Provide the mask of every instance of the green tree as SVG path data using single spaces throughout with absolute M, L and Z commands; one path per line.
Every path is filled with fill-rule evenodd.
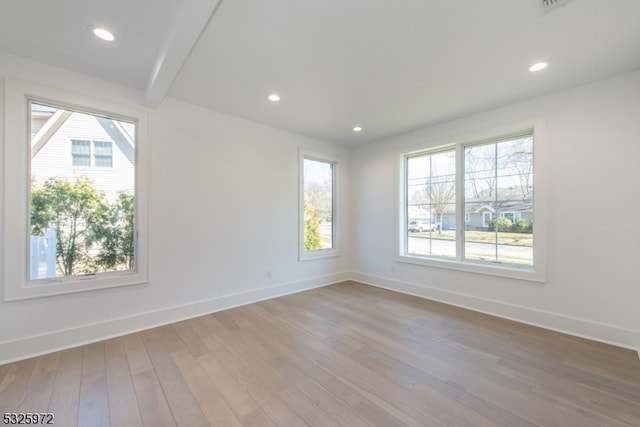
M 55 230 L 57 234 L 56 252 L 58 268 L 64 276 L 89 272 L 89 262 L 88 251 L 92 243 L 96 241 L 95 231 L 97 225 L 104 223 L 109 217 L 109 208 L 102 193 L 95 190 L 90 180 L 85 176 L 81 176 L 74 183 L 59 177 L 47 179 L 41 188 L 32 188 L 31 195 L 31 230 L 33 235 L 41 235 L 48 230 Z
M 100 251 L 95 259 L 95 263 L 104 269 L 112 270 L 120 268 L 125 269 L 132 269 L 134 266 L 134 256 L 135 242 L 134 238 L 135 222 L 135 205 L 134 196 L 128 192 L 122 191 L 115 202 L 109 206 L 109 214 L 107 220 L 97 225 L 93 234 L 94 242 L 100 245 Z
M 305 197 L 304 206 L 304 250 L 316 250 L 321 248 L 320 225 L 320 220 L 315 210 L 309 201 Z

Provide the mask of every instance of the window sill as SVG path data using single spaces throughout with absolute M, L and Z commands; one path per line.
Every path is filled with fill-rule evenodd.
M 341 253 L 334 249 L 320 249 L 322 250 L 308 251 L 301 251 L 299 255 L 299 261 L 307 261 L 311 260 L 329 258 L 336 257 L 340 257 Z
M 41 279 L 28 282 L 21 286 L 5 286 L 4 302 L 6 302 L 59 295 L 117 287 L 148 283 L 148 278 L 143 274 L 132 272 L 122 272 L 118 273 L 106 273 L 96 276 L 78 276 L 70 278 L 61 278 Z
M 483 263 L 463 262 L 455 260 L 429 258 L 409 255 L 399 255 L 396 259 L 397 262 L 405 263 L 452 270 L 471 273 L 502 277 L 541 283 L 546 283 L 546 278 L 543 272 L 527 268 L 520 268 L 513 266 L 494 265 Z

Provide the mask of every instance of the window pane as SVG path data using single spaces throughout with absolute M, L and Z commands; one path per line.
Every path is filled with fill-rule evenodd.
M 31 117 L 30 165 L 31 179 L 30 240 L 29 263 L 31 280 L 38 279 L 92 274 L 133 269 L 135 256 L 134 244 L 135 214 L 135 125 L 112 118 L 31 102 Z M 90 168 L 93 142 L 94 166 L 112 166 L 114 153 L 124 160 L 119 163 L 118 173 L 106 174 L 98 169 Z M 69 140 L 71 144 L 72 163 L 68 163 Z M 74 166 L 87 166 L 80 173 Z M 117 146 L 117 153 L 112 152 Z
M 94 144 L 94 151 L 95 167 L 112 167 L 112 146 L 111 142 L 100 141 L 96 141 Z
M 465 147 L 465 215 L 469 218 L 465 223 L 465 259 L 523 266 L 533 266 L 533 137 L 527 136 L 493 143 Z
M 333 207 L 334 203 L 333 198 L 334 164 L 330 162 L 320 161 L 305 158 L 303 165 L 304 176 L 303 180 L 304 190 L 304 240 L 303 247 L 305 251 L 309 251 L 333 248 L 334 235 L 333 231 L 334 217 Z
M 456 245 L 455 238 L 456 214 L 455 151 L 451 150 L 436 153 L 416 156 L 407 158 L 407 193 L 406 222 L 407 226 L 406 251 L 410 255 L 456 258 Z
M 78 140 L 72 140 L 72 147 L 71 151 L 72 157 L 72 162 L 73 166 L 90 166 L 91 159 L 90 154 L 90 141 Z

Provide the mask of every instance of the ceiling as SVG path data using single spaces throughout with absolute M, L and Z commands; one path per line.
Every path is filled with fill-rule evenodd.
M 537 0 L 394 0 L 303 1 L 295 0 L 0 0 L 0 50 L 138 89 L 149 107 L 155 107 L 168 97 L 338 144 L 355 145 L 374 141 L 480 111 L 640 68 L 640 0 L 575 0 L 543 13 Z M 111 44 L 93 37 L 87 29 L 96 24 L 108 26 L 117 36 Z M 534 74 L 527 69 L 536 61 L 548 61 L 548 68 Z M 266 100 L 270 93 L 277 92 L 282 98 L 276 103 Z M 362 132 L 352 132 L 355 125 L 363 126 Z

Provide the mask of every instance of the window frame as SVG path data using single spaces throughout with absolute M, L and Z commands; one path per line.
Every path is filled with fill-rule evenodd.
M 4 235 L 3 250 L 4 271 L 2 277 L 3 298 L 5 302 L 139 284 L 148 282 L 148 125 L 147 112 L 140 108 L 128 107 L 11 79 L 5 79 L 5 106 L 4 164 L 5 172 L 3 185 L 4 191 L 3 231 Z M 31 280 L 29 272 L 28 246 L 30 207 L 30 148 L 28 143 L 31 134 L 29 126 L 30 116 L 29 102 L 54 105 L 76 111 L 136 123 L 135 166 L 136 230 L 135 268 L 131 270 L 106 272 L 88 276 L 73 276 Z
M 407 150 L 399 152 L 397 167 L 397 181 L 396 238 L 396 261 L 406 263 L 523 280 L 546 283 L 546 234 L 545 181 L 540 164 L 540 159 L 544 158 L 545 142 L 544 119 L 537 118 L 519 124 L 472 133 L 444 141 L 440 140 Z M 464 149 L 469 146 L 503 140 L 512 136 L 520 135 L 527 131 L 531 132 L 534 138 L 533 161 L 534 168 L 533 179 L 534 197 L 533 202 L 534 222 L 535 226 L 533 254 L 533 267 L 521 267 L 514 265 L 495 264 L 464 259 L 465 204 L 464 179 Z M 407 248 L 408 233 L 407 214 L 407 158 L 422 154 L 429 154 L 454 149 L 456 153 L 456 259 L 449 259 L 409 254 Z
M 338 188 L 339 164 L 338 159 L 333 156 L 314 152 L 311 152 L 300 149 L 298 162 L 299 166 L 298 177 L 299 175 L 298 214 L 298 260 L 302 261 L 341 256 L 341 251 L 338 212 Z M 332 247 L 310 251 L 304 249 L 304 165 L 306 159 L 315 161 L 328 163 L 332 165 Z

